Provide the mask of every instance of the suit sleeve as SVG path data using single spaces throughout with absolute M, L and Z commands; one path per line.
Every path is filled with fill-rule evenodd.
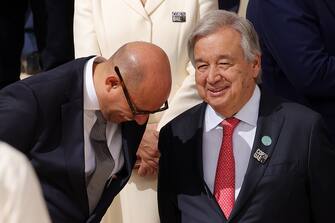
M 93 55 L 101 55 L 94 23 L 94 17 L 92 13 L 93 6 L 91 2 L 99 0 L 75 0 L 74 23 L 74 38 L 75 58 L 83 57 Z
M 158 131 L 166 124 L 174 118 L 183 112 L 197 104 L 198 104 L 203 100 L 199 96 L 196 88 L 195 81 L 195 71 L 193 66 L 189 60 L 187 64 L 184 65 L 187 67 L 188 76 L 184 80 L 181 86 L 177 91 L 173 97 L 170 104 L 170 108 L 166 111 L 164 113 L 158 124 Z M 218 9 L 218 1 L 212 0 L 199 0 L 198 8 L 197 21 L 209 12 Z
M 0 91 L 0 140 L 4 141 L 16 148 L 27 154 L 31 147 L 33 142 L 36 129 L 36 125 L 38 114 L 38 112 L 36 100 L 32 90 L 20 81 L 5 88 Z
M 173 158 L 173 155 L 171 156 L 172 149 L 169 143 L 172 139 L 166 127 L 164 127 L 160 133 L 158 146 L 160 151 L 161 155 L 159 162 L 158 185 L 157 191 L 158 201 L 158 207 L 160 219 L 160 223 L 180 223 L 181 221 L 180 216 L 180 212 L 178 208 L 177 200 L 177 196 L 174 185 L 175 178 L 174 169 L 175 169 L 172 162 Z
M 264 30 L 264 40 L 272 55 L 280 68 L 285 74 L 293 86 L 306 95 L 317 96 L 335 96 L 335 56 L 328 53 L 323 41 L 322 34 L 319 25 L 320 20 L 313 10 L 314 6 L 320 1 L 300 0 L 288 1 L 268 0 L 266 1 L 258 1 L 260 8 L 259 12 L 261 29 Z
M 333 219 L 333 213 L 335 209 L 335 163 L 335 149 L 334 145 L 330 143 L 330 139 L 325 128 L 326 127 L 320 117 L 319 119 L 313 127 L 312 129 L 311 136 L 309 154 L 308 170 L 309 180 L 310 198 L 312 213 L 313 222 L 327 222 L 331 219 Z

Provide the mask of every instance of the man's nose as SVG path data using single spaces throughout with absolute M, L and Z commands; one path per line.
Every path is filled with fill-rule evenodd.
M 134 120 L 138 123 L 136 124 L 142 125 L 146 123 L 149 117 L 149 115 L 147 114 L 145 115 L 136 115 L 134 118 Z
M 221 79 L 221 75 L 219 71 L 220 70 L 215 67 L 217 66 L 212 66 L 208 72 L 207 81 L 210 83 L 214 83 L 220 80 Z

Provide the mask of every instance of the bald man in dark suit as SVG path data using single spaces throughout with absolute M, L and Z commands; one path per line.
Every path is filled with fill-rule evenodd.
M 88 57 L 75 60 L 49 71 L 12 84 L 0 90 L 0 139 L 20 150 L 30 159 L 39 178 L 52 222 L 66 223 L 99 222 L 116 195 L 125 185 L 129 178 L 136 160 L 136 152 L 145 129 L 149 114 L 168 109 L 167 100 L 171 87 L 171 73 L 168 58 L 164 51 L 156 45 L 143 42 L 133 42 L 122 46 L 112 57 L 107 60 L 101 57 Z M 95 128 L 98 124 L 104 128 Z M 98 169 L 100 174 L 94 174 Z

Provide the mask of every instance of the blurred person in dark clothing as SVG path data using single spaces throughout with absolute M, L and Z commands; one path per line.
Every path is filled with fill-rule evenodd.
M 0 59 L 0 89 L 9 84 L 19 80 L 21 65 L 20 58 L 24 40 L 24 27 L 27 9 L 29 4 L 32 10 L 34 21 L 34 29 L 37 40 L 37 44 L 40 57 L 40 64 L 43 71 L 48 70 L 69 61 L 74 58 L 73 39 L 73 22 L 74 0 L 60 0 L 56 1 L 50 0 L 14 0 L 3 3 L 0 12 L 0 26 L 2 29 L 0 36 L 0 48 L 2 52 Z
M 332 140 L 335 141 L 335 41 L 335 29 L 333 28 L 335 23 L 335 1 L 329 0 L 320 1 L 316 0 L 298 0 L 290 1 L 286 0 L 282 1 L 272 0 L 265 1 L 259 0 L 250 0 L 247 12 L 247 18 L 254 24 L 255 28 L 259 35 L 262 53 L 262 76 L 263 86 L 267 88 L 273 93 L 294 101 L 308 106 L 322 115 L 332 135 Z

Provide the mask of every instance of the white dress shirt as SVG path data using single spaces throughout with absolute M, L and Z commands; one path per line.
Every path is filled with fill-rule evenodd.
M 234 117 L 240 120 L 240 121 L 233 133 L 233 149 L 235 161 L 235 199 L 236 199 L 240 191 L 248 165 L 249 160 L 255 136 L 258 117 L 260 94 L 261 93 L 257 85 L 252 96 L 239 112 L 234 115 Z M 218 159 L 223 135 L 220 123 L 226 118 L 214 111 L 212 107 L 208 105 L 205 114 L 203 138 L 203 162 L 204 180 L 213 194 L 217 163 Z
M 83 94 L 84 98 L 84 128 L 85 168 L 85 172 L 86 176 L 91 174 L 95 169 L 95 155 L 89 138 L 90 132 L 97 118 L 95 114 L 95 110 L 100 110 L 98 99 L 96 93 L 93 82 L 93 62 L 98 63 L 105 61 L 104 57 L 94 57 L 87 62 L 84 68 L 84 90 Z M 124 156 L 121 148 L 122 146 L 122 138 L 121 129 L 119 125 L 111 122 L 107 122 L 106 131 L 107 144 L 110 152 L 115 162 L 114 168 L 110 176 L 111 176 L 118 172 L 122 167 L 124 163 Z
M 24 154 L 23 154 L 6 144 L 1 142 L 0 145 L 0 216 L 0 222 L 5 223 L 47 223 L 51 222 L 49 216 L 44 199 L 43 198 L 39 182 L 33 169 L 30 163 Z

